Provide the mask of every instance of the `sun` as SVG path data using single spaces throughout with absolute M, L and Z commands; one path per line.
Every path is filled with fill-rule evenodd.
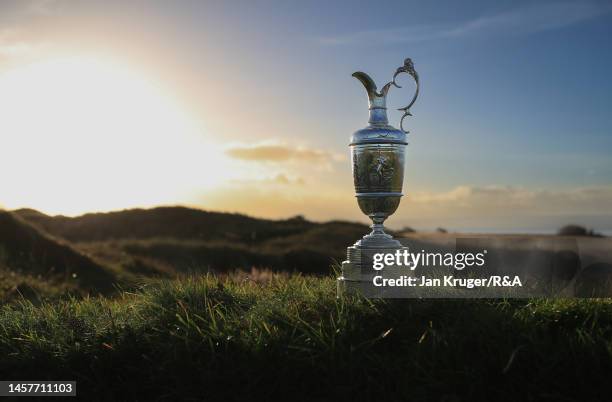
M 77 214 L 82 212 L 117 209 L 136 206 L 182 203 L 188 194 L 215 186 L 224 179 L 226 161 L 222 151 L 209 140 L 197 121 L 154 81 L 118 62 L 82 57 L 70 57 L 36 63 L 0 73 L 0 172 L 3 178 L 0 190 L 0 204 L 8 208 L 31 207 L 50 213 Z

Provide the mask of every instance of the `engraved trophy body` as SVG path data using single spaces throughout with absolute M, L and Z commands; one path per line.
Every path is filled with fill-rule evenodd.
M 357 201 L 362 212 L 372 219 L 372 231 L 347 249 L 347 260 L 342 263 L 342 275 L 338 280 L 338 292 L 357 290 L 362 283 L 368 280 L 370 270 L 366 265 L 368 252 L 379 252 L 402 249 L 401 243 L 385 232 L 383 222 L 398 209 L 402 193 L 405 160 L 404 151 L 407 144 L 407 132 L 403 127 L 403 121 L 407 116 L 411 116 L 410 108 L 416 100 L 419 90 L 419 80 L 411 59 L 406 59 L 403 66 L 397 69 L 392 80 L 378 92 L 376 84 L 366 73 L 356 72 L 352 75 L 364 85 L 367 92 L 369 103 L 369 126 L 353 133 L 350 143 L 353 175 Z M 404 113 L 400 122 L 400 130 L 389 125 L 386 109 L 386 98 L 391 86 L 400 87 L 395 80 L 400 73 L 406 73 L 412 76 L 416 84 L 416 91 L 410 103 L 405 107 L 398 109 Z

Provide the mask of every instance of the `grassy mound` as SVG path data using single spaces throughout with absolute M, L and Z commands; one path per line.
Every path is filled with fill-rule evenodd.
M 0 301 L 9 301 L 17 294 L 39 293 L 43 295 L 48 295 L 52 293 L 67 292 L 78 294 L 88 294 L 108 293 L 113 290 L 113 283 L 117 281 L 114 273 L 90 257 L 82 253 L 71 245 L 61 240 L 48 235 L 15 214 L 0 210 Z
M 226 272 L 236 269 L 267 268 L 280 271 L 298 271 L 304 273 L 329 275 L 329 264 L 344 258 L 347 244 L 351 244 L 369 231 L 366 225 L 340 221 L 317 223 L 298 217 L 281 220 L 260 219 L 238 214 L 220 213 L 182 207 L 160 207 L 151 209 L 136 209 L 104 213 L 88 214 L 76 217 L 49 216 L 30 209 L 15 210 L 12 214 L 44 233 L 59 239 L 126 277 L 122 283 L 130 280 L 129 276 L 170 278 L 185 272 Z
M 354 297 L 336 299 L 334 279 L 270 274 L 256 281 L 240 275 L 222 279 L 211 276 L 172 282 L 160 281 L 114 299 L 94 298 L 34 306 L 28 302 L 3 307 L 0 314 L 0 376 L 4 379 L 76 379 L 79 396 L 86 400 L 250 400 L 325 401 L 348 400 L 488 400 L 607 400 L 612 369 L 612 304 L 609 300 L 507 301 L 435 300 L 371 301 Z

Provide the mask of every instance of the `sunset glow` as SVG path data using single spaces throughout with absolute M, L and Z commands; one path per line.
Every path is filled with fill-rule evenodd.
M 10 208 L 30 205 L 54 213 L 74 214 L 90 211 L 116 209 L 132 206 L 149 206 L 183 201 L 195 187 L 205 189 L 214 187 L 224 178 L 222 166 L 227 162 L 189 115 L 153 81 L 116 62 L 83 57 L 70 57 L 39 62 L 13 69 L 0 75 L 0 134 L 11 141 L 1 148 L 0 169 L 3 173 L 2 203 Z
M 355 9 L 348 3 L 297 2 L 289 7 L 253 2 L 169 2 L 160 0 L 120 2 L 45 0 L 6 0 L 0 6 L 0 209 L 32 208 L 48 214 L 75 214 L 171 204 L 271 218 L 284 218 L 300 214 L 311 220 L 342 219 L 368 221 L 355 204 L 348 144 L 351 133 L 368 125 L 367 93 L 350 74 L 359 70 L 368 72 L 381 88 L 407 56 L 413 58 L 423 91 L 405 123 L 409 133 L 402 205 L 386 224 L 397 229 L 406 226 L 431 230 L 441 226 L 452 230 L 553 231 L 570 221 L 612 233 L 612 163 L 610 54 L 609 47 L 612 7 L 603 1 L 490 3 L 485 6 L 446 7 L 408 2 L 373 3 Z M 411 81 L 402 76 L 388 97 L 389 123 L 398 127 L 400 108 L 411 94 Z

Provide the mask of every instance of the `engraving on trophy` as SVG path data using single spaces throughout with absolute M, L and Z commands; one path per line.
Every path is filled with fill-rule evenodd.
M 356 193 L 388 192 L 401 193 L 402 189 L 404 165 L 404 153 L 402 145 L 396 146 L 392 144 L 354 146 L 352 154 L 353 166 L 353 174 Z
M 379 152 L 379 154 L 375 162 L 374 170 L 375 176 L 380 186 L 387 186 L 390 184 L 394 170 L 395 169 L 391 166 L 388 158 Z
M 356 189 L 365 186 L 365 184 L 361 175 L 358 168 L 359 165 L 357 160 L 358 156 L 354 155 L 353 158 L 353 170 L 354 185 Z

